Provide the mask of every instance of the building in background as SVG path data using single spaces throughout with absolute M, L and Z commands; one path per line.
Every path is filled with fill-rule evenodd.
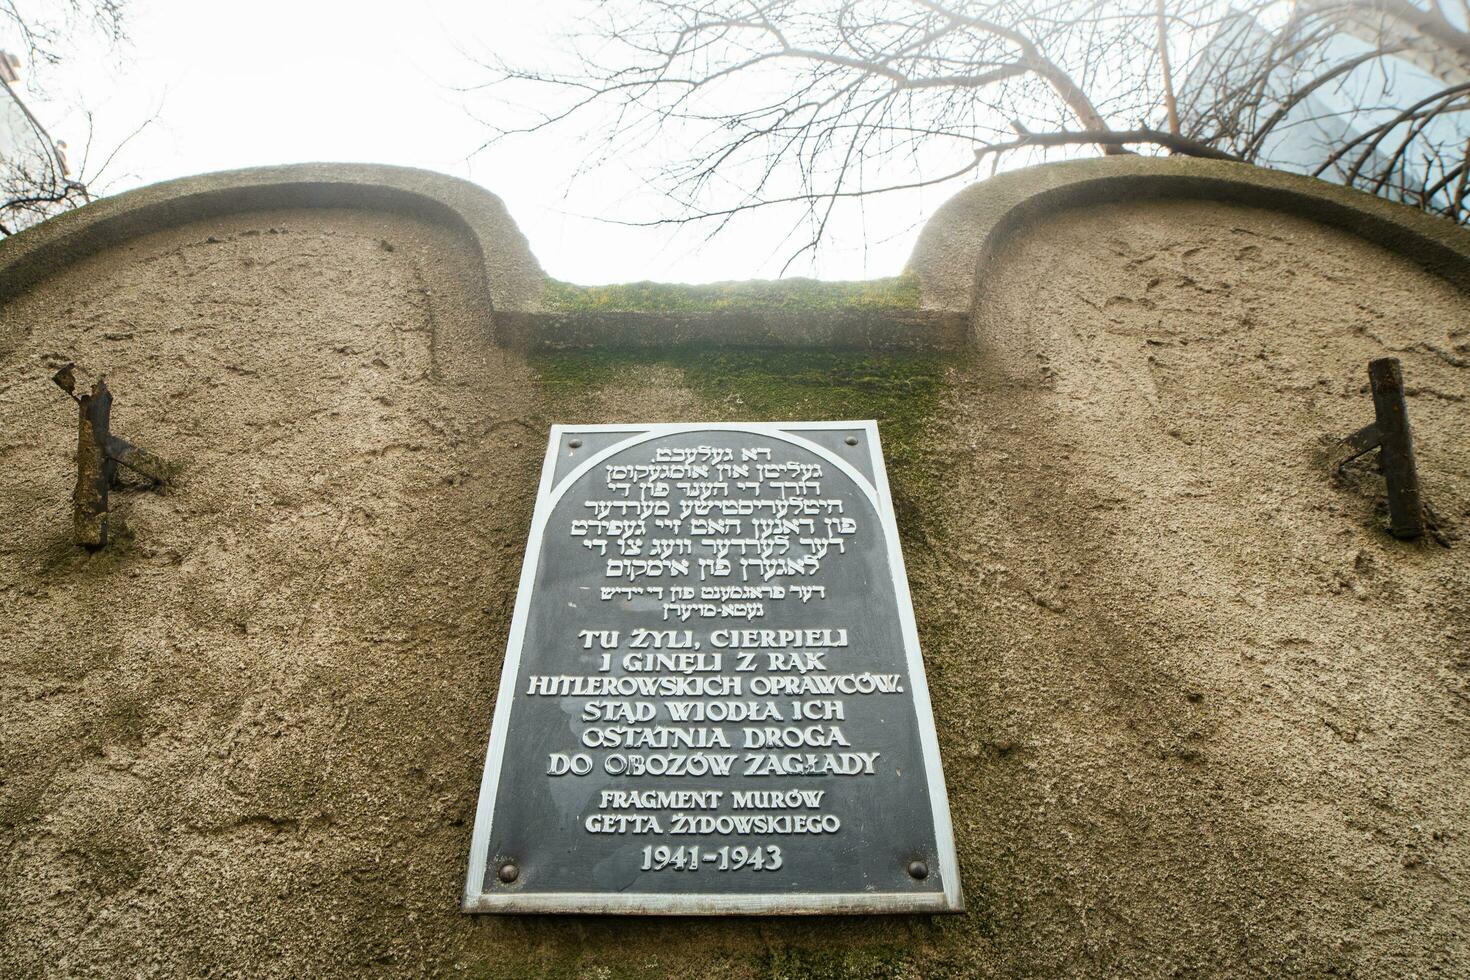
M 1294 7 L 1294 19 L 1281 24 L 1266 23 L 1258 7 L 1225 18 L 1180 88 L 1181 111 L 1200 132 L 1267 133 L 1244 155 L 1259 164 L 1348 184 L 1464 221 L 1464 188 L 1457 181 L 1464 170 L 1470 132 L 1470 57 L 1458 42 L 1470 40 L 1464 20 L 1426 23 L 1427 14 L 1413 19 L 1409 6 L 1397 14 L 1382 8 L 1305 0 Z M 1239 100 L 1241 91 L 1258 93 L 1254 100 Z M 1303 43 L 1303 37 L 1317 34 L 1325 40 Z M 1242 108 L 1252 119 L 1232 118 Z M 1244 137 L 1231 150 L 1246 150 Z
M 0 233 L 8 234 L 41 220 L 59 210 L 85 202 L 88 198 L 85 186 L 72 178 L 65 154 L 65 144 L 55 141 L 26 103 L 21 93 L 22 66 L 19 58 L 8 52 L 0 51 L 0 119 Z

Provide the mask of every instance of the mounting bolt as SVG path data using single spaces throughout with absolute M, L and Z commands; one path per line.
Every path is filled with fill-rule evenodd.
M 855 446 L 859 443 L 857 437 L 849 435 L 844 440 L 847 446 Z
M 516 881 L 519 875 L 519 870 L 516 864 L 512 862 L 507 862 L 500 867 L 498 873 L 498 877 L 501 882 L 506 884 L 510 884 Z
M 922 880 L 928 877 L 929 871 L 927 864 L 922 861 L 913 861 L 908 866 L 907 871 L 911 877 L 918 880 Z
M 583 442 L 580 438 L 573 438 L 568 443 L 569 448 L 574 449 L 582 448 Z

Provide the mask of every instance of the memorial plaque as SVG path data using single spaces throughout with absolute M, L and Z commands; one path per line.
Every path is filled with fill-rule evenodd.
M 963 907 L 935 730 L 875 422 L 822 423 L 625 425 L 553 428 L 520 581 L 473 834 L 464 908 L 470 912 L 722 914 L 953 912 Z

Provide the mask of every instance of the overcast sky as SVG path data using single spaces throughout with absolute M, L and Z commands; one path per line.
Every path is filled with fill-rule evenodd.
M 52 74 L 59 99 L 44 107 L 54 136 L 67 142 L 75 160 L 88 130 L 77 114 L 64 112 L 69 100 L 82 99 L 96 113 L 93 153 L 111 148 L 157 109 L 159 120 L 119 154 L 109 191 L 189 174 L 256 165 L 323 160 L 378 162 L 427 168 L 471 179 L 503 198 L 549 275 L 586 284 L 647 279 L 693 282 L 776 276 L 794 248 L 777 222 L 757 217 L 706 243 L 704 231 L 628 228 L 598 218 L 633 220 L 658 213 L 660 202 L 646 184 L 654 163 L 680 148 L 651 143 L 589 179 L 570 180 L 600 122 L 596 119 L 476 153 L 487 134 L 454 89 L 486 78 L 470 57 L 497 53 L 527 65 L 566 63 L 565 35 L 577 7 L 569 1 L 442 0 L 384 3 L 373 0 L 259 0 L 230 4 L 204 0 L 131 0 L 128 6 L 128 42 L 118 51 L 82 50 Z M 952 186 L 872 203 L 840 224 L 816 266 L 801 261 L 787 272 L 836 279 L 898 274 L 924 218 L 958 186 Z M 484 115 L 498 110 L 481 99 L 472 108 Z

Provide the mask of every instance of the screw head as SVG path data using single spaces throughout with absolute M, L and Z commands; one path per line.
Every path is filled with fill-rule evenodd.
M 569 448 L 574 449 L 582 448 L 583 443 L 582 439 L 574 438 L 569 441 L 568 444 Z
M 859 443 L 857 437 L 849 435 L 844 440 L 847 446 L 855 446 Z
M 519 874 L 519 870 L 516 864 L 512 862 L 507 862 L 499 868 L 498 875 L 499 880 L 503 883 L 509 884 L 515 882 L 518 878 Z
M 922 880 L 928 877 L 929 871 L 926 863 L 922 861 L 914 861 L 909 864 L 907 869 L 910 876 L 918 880 Z

